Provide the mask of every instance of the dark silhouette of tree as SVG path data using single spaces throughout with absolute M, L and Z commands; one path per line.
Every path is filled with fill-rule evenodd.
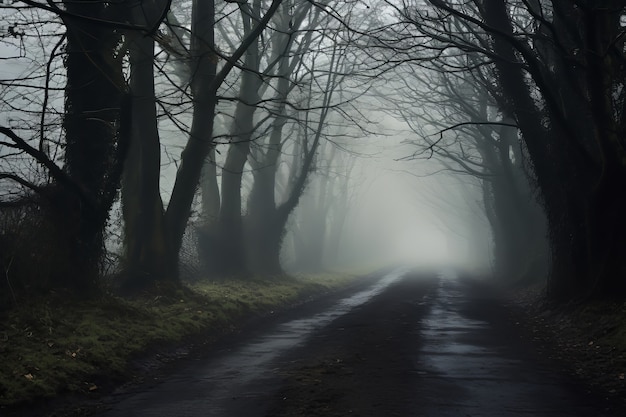
M 35 161 L 43 170 L 38 178 L 32 179 L 21 176 L 19 166 L 14 166 L 15 172 L 3 174 L 3 179 L 12 180 L 27 190 L 26 195 L 3 202 L 12 207 L 22 206 L 31 216 L 30 227 L 41 227 L 41 247 L 32 242 L 29 249 L 41 263 L 40 274 L 45 287 L 63 287 L 83 292 L 95 291 L 104 251 L 104 232 L 119 186 L 124 156 L 129 139 L 131 111 L 123 71 L 123 30 L 147 30 L 147 26 L 137 26 L 127 23 L 124 6 L 93 1 L 42 3 L 25 1 L 34 20 L 30 23 L 43 29 L 55 29 L 61 22 L 66 34 L 58 38 L 57 43 L 48 43 L 44 36 L 39 35 L 41 51 L 48 59 L 44 83 L 39 85 L 36 77 L 5 81 L 15 97 L 34 97 L 28 90 L 40 89 L 43 97 L 41 103 L 33 99 L 30 108 L 6 105 L 16 111 L 20 109 L 26 122 L 36 112 L 40 121 L 38 126 L 2 126 L 2 133 L 9 141 L 2 144 Z M 48 124 L 50 104 L 59 82 L 57 76 L 65 80 L 65 107 L 59 114 L 62 124 Z M 20 51 L 33 38 L 26 24 L 23 32 L 12 26 L 12 34 L 20 38 Z M 38 129 L 38 146 L 33 139 L 17 133 Z M 63 54 L 65 71 L 61 73 L 54 62 Z M 29 58 L 26 53 L 37 54 L 24 49 L 18 58 Z M 28 166 L 28 159 L 22 159 L 18 165 Z M 43 111 L 39 112 L 32 107 L 40 104 Z M 61 135 L 62 140 L 53 139 L 54 135 Z
M 64 123 L 65 145 L 64 170 L 81 191 L 78 196 L 71 190 L 58 189 L 59 196 L 55 206 L 55 222 L 59 228 L 58 234 L 66 238 L 71 266 L 65 271 L 59 271 L 58 282 L 68 281 L 71 286 L 91 285 L 96 282 L 100 258 L 103 250 L 103 230 L 118 189 L 128 137 L 128 126 L 123 126 L 123 118 L 131 115 L 122 115 L 123 102 L 127 89 L 122 72 L 122 57 L 117 55 L 121 37 L 120 31 L 115 28 L 93 23 L 98 19 L 108 19 L 109 10 L 103 2 L 65 2 L 65 10 L 71 14 L 63 16 L 67 32 L 66 56 L 65 61 L 67 81 Z
M 161 147 L 157 121 L 157 110 L 155 104 L 155 74 L 154 70 L 155 38 L 142 33 L 135 32 L 128 35 L 127 40 L 129 52 L 130 76 L 129 84 L 131 92 L 133 121 L 130 146 L 127 154 L 122 185 L 122 207 L 124 222 L 124 241 L 125 251 L 124 264 L 125 272 L 133 286 L 143 286 L 155 279 L 176 280 L 176 274 L 167 261 L 169 243 L 165 236 L 164 212 L 160 192 Z M 147 15 L 155 14 L 160 8 L 156 2 L 144 2 L 130 10 L 132 19 L 138 23 L 146 24 Z

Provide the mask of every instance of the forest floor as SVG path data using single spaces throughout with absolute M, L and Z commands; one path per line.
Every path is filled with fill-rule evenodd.
M 509 291 L 507 297 L 509 305 L 518 312 L 518 322 L 541 354 L 562 364 L 565 371 L 575 378 L 582 380 L 592 389 L 616 404 L 626 412 L 626 303 L 608 302 L 594 302 L 581 305 L 555 306 L 547 302 L 542 286 L 537 285 L 523 290 Z
M 80 402 L 101 396 L 126 383 L 136 384 L 154 372 L 158 372 L 177 360 L 214 342 L 225 335 L 237 332 L 240 327 L 255 321 L 261 321 L 294 306 L 349 286 L 356 281 L 357 275 L 348 273 L 336 273 L 292 277 L 196 282 L 166 295 L 150 292 L 131 297 L 121 297 L 106 293 L 89 300 L 74 299 L 63 292 L 21 301 L 14 309 L 0 313 L 0 414 L 37 415 L 39 409 L 74 407 L 80 412 Z

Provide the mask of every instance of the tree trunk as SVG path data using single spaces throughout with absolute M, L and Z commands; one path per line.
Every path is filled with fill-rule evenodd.
M 545 130 L 541 121 L 541 114 L 536 107 L 531 96 L 520 64 L 508 37 L 513 35 L 510 19 L 503 1 L 485 1 L 485 22 L 503 35 L 496 33 L 492 34 L 494 51 L 498 57 L 495 61 L 499 83 L 508 101 L 509 107 L 504 109 L 506 113 L 515 115 L 531 158 L 548 219 L 550 244 L 552 251 L 552 269 L 548 285 L 548 293 L 554 300 L 566 300 L 578 297 L 586 292 L 589 283 L 587 279 L 588 261 L 587 257 L 584 208 L 588 187 L 588 176 L 583 175 L 587 169 L 585 165 L 580 163 L 577 150 L 572 148 L 559 124 L 553 123 L 549 132 Z M 558 155 L 551 153 L 551 149 L 559 149 Z
M 177 281 L 176 270 L 168 269 L 169 265 L 166 261 L 168 239 L 165 234 L 164 211 L 160 193 L 160 185 L 161 153 L 155 99 L 153 61 L 154 53 L 154 41 L 151 37 L 138 34 L 131 42 L 130 51 L 131 74 L 130 78 L 133 106 L 133 119 L 132 140 L 125 166 L 122 193 L 122 205 L 124 220 L 125 263 L 128 287 L 143 287 L 155 281 Z
M 168 263 L 166 270 L 178 272 L 179 253 L 182 245 L 182 241 L 189 217 L 191 213 L 191 207 L 198 186 L 206 158 L 213 147 L 213 127 L 217 100 L 216 93 L 220 80 L 216 78 L 217 60 L 215 53 L 214 30 L 215 13 L 214 0 L 195 0 L 193 4 L 192 16 L 191 47 L 192 68 L 190 72 L 193 76 L 191 82 L 193 97 L 193 107 L 192 124 L 189 139 L 181 155 L 181 162 L 177 172 L 173 190 L 165 214 L 165 229 L 168 242 L 167 253 L 164 261 Z
M 601 155 L 601 169 L 598 181 L 593 190 L 589 204 L 586 220 L 589 256 L 590 260 L 588 273 L 593 284 L 591 295 L 596 297 L 622 299 L 626 298 L 626 280 L 624 276 L 626 269 L 626 219 L 623 214 L 626 210 L 626 198 L 621 190 L 626 182 L 626 152 L 624 148 L 623 137 L 624 131 L 616 120 L 613 95 L 616 76 L 621 77 L 620 71 L 623 64 L 623 50 L 614 49 L 614 40 L 619 38 L 621 13 L 616 2 L 604 1 L 585 10 L 585 17 L 587 76 L 590 106 L 595 128 L 594 137 Z M 617 56 L 618 62 L 614 62 Z M 623 84 L 623 78 L 619 80 Z
M 87 19 L 102 19 L 106 12 L 104 3 L 92 1 L 64 2 L 67 12 L 81 17 L 74 18 L 67 15 L 64 19 L 67 30 L 67 41 L 65 65 L 67 70 L 66 107 L 63 125 L 66 137 L 64 168 L 73 182 L 78 185 L 79 194 L 60 185 L 55 207 L 59 233 L 59 248 L 65 247 L 68 259 L 58 259 L 59 270 L 53 272 L 53 279 L 60 284 L 80 291 L 94 289 L 96 284 L 103 252 L 103 233 L 109 213 L 119 186 L 126 136 L 121 125 L 122 109 L 126 88 L 122 71 L 122 62 L 114 56 L 121 36 L 107 25 L 99 25 Z
M 246 53 L 246 70 L 242 74 L 239 101 L 236 108 L 232 129 L 232 140 L 222 172 L 221 203 L 219 218 L 217 229 L 216 255 L 213 259 L 214 265 L 212 269 L 216 274 L 233 275 L 244 275 L 247 271 L 243 231 L 242 208 L 242 181 L 244 168 L 247 162 L 254 131 L 254 117 L 259 99 L 258 92 L 262 82 L 261 78 L 256 73 L 259 69 L 259 51 L 257 45 L 253 45 Z
M 210 225 L 216 223 L 219 215 L 220 205 L 220 197 L 217 177 L 216 156 L 215 148 L 211 148 L 208 158 L 203 167 L 200 185 L 202 204 L 202 208 L 201 221 L 205 224 Z
M 266 159 L 264 166 L 255 172 L 253 187 L 248 200 L 248 215 L 246 219 L 246 233 L 247 261 L 251 269 L 256 272 L 270 274 L 280 274 L 282 270 L 280 264 L 280 247 L 284 226 L 276 208 L 275 197 L 275 179 L 276 161 L 272 162 Z
M 275 193 L 276 185 L 276 170 L 282 147 L 282 133 L 286 121 L 285 106 L 289 84 L 288 74 L 283 73 L 288 63 L 286 55 L 279 66 L 279 73 L 281 77 L 278 81 L 276 91 L 278 105 L 275 111 L 276 115 L 269 140 L 268 149 L 260 163 L 256 164 L 253 186 L 248 201 L 247 237 L 248 259 L 253 270 L 268 273 L 281 273 L 279 258 L 283 231 L 274 229 L 281 226 L 281 221 L 277 216 Z
M 206 273 L 210 273 L 216 262 L 217 254 L 219 250 L 219 243 L 216 231 L 216 227 L 218 222 L 220 207 L 220 195 L 217 176 L 217 170 L 215 158 L 215 149 L 211 149 L 208 160 L 204 164 L 200 184 L 202 207 L 200 222 L 196 227 L 197 243 L 197 252 L 201 267 Z

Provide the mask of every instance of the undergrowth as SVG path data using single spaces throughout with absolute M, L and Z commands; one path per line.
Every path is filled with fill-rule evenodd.
M 542 341 L 549 347 L 548 351 L 550 355 L 565 365 L 568 371 L 585 381 L 598 392 L 614 401 L 617 407 L 626 411 L 626 303 L 606 302 L 595 301 L 580 305 L 552 309 L 538 293 L 523 296 L 520 304 L 526 311 L 530 320 L 529 326 L 535 340 Z
M 102 385 L 114 385 L 128 379 L 129 364 L 132 359 L 144 355 L 154 346 L 181 343 L 189 336 L 224 332 L 251 316 L 265 314 L 344 285 L 353 279 L 353 275 L 328 274 L 324 276 L 259 278 L 250 280 L 238 280 L 198 283 L 165 296 L 146 295 L 129 299 L 106 295 L 87 301 L 73 299 L 62 293 L 53 293 L 41 298 L 29 300 L 0 316 L 0 407 L 12 406 L 67 394 L 88 394 L 102 392 Z

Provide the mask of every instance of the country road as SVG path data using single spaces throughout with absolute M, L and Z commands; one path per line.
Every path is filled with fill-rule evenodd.
M 318 303 L 316 312 L 308 305 L 276 318 L 270 325 L 212 353 L 206 358 L 187 362 L 165 380 L 155 385 L 111 396 L 105 403 L 107 409 L 100 417 L 165 416 L 187 417 L 406 416 L 459 417 L 468 416 L 544 416 L 548 417 L 611 416 L 604 404 L 559 371 L 559 367 L 535 355 L 529 341 L 521 336 L 509 311 L 498 303 L 481 284 L 449 274 L 419 273 L 398 269 L 383 275 L 370 285 L 329 303 Z

